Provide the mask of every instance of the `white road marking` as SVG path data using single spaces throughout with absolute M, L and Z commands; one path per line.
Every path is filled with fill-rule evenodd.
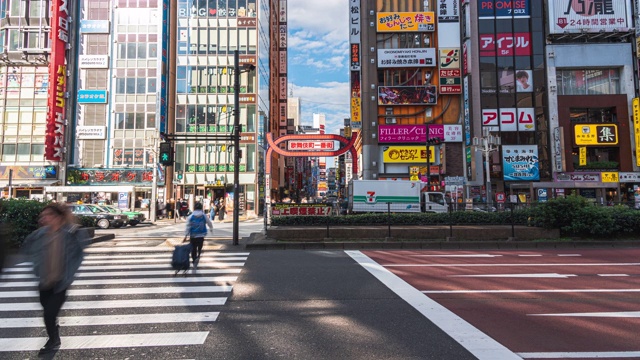
M 162 268 L 170 268 L 170 260 L 165 259 L 164 263 L 152 264 L 144 264 L 128 265 L 124 264 L 120 265 L 96 265 L 88 266 L 82 265 L 78 271 L 111 270 L 122 269 L 139 269 Z M 231 262 L 227 263 L 209 262 L 202 259 L 199 263 L 199 268 L 219 268 L 240 267 L 244 266 L 245 262 Z M 7 273 L 32 273 L 32 267 L 13 267 L 2 270 Z
M 420 292 L 427 294 L 462 294 L 485 293 L 555 293 L 606 293 L 629 292 L 631 293 L 640 292 L 640 289 L 555 289 L 551 290 L 425 290 Z
M 147 258 L 166 257 L 167 253 L 160 253 L 156 255 L 152 254 L 135 254 L 113 255 L 86 255 L 85 259 L 123 259 L 136 259 Z M 202 259 L 214 257 L 223 257 L 248 256 L 250 253 L 226 253 L 214 252 L 206 251 L 201 254 Z
M 173 287 L 154 287 L 132 288 L 115 288 L 93 289 L 76 289 L 72 288 L 67 291 L 67 296 L 95 296 L 118 295 L 161 294 L 201 293 L 220 292 L 232 292 L 232 286 L 193 286 L 191 287 L 179 286 Z M 33 290 L 31 291 L 10 291 L 0 292 L 0 298 L 12 298 L 39 297 L 38 291 Z
M 593 358 L 640 358 L 640 351 L 630 351 L 626 352 L 558 352 L 538 353 L 534 352 L 528 353 L 516 353 L 524 359 L 549 359 L 572 358 L 578 358 L 582 359 Z
M 76 286 L 95 285 L 109 285 L 132 284 L 172 283 L 189 283 L 212 282 L 233 282 L 237 280 L 237 277 L 231 276 L 198 277 L 190 276 L 186 277 L 181 275 L 167 278 L 146 278 L 124 279 L 101 279 L 79 280 L 75 280 L 72 285 Z M 29 282 L 0 282 L 0 288 L 27 287 L 36 287 L 38 282 L 31 281 Z
M 226 301 L 226 297 L 209 297 L 205 298 L 150 299 L 103 300 L 93 301 L 68 301 L 63 305 L 62 309 L 68 310 L 87 309 L 122 308 L 159 307 L 192 306 L 205 306 L 224 305 Z M 42 305 L 38 302 L 33 302 L 29 303 L 3 303 L 0 308 L 0 312 L 17 311 L 42 311 Z
M 426 296 L 400 278 L 359 251 L 344 251 L 359 264 L 400 297 L 417 310 L 480 360 L 492 360 L 499 359 L 504 360 L 521 358 L 505 347 L 444 307 Z
M 82 263 L 86 265 L 97 264 L 136 264 L 145 263 L 162 262 L 167 263 L 171 261 L 171 257 L 163 256 L 165 257 L 160 257 L 148 259 L 123 259 L 101 260 L 87 260 L 85 259 Z M 204 257 L 200 259 L 204 263 L 223 263 L 226 261 L 246 261 L 248 257 L 239 257 L 217 258 L 204 258 Z
M 626 274 L 597 274 L 597 276 L 606 277 L 627 277 L 630 275 Z
M 562 257 L 579 257 L 583 255 L 579 254 L 557 254 L 557 256 Z
M 381 266 L 390 267 L 508 267 L 513 266 L 517 267 L 540 266 L 638 266 L 640 263 L 519 263 L 491 264 L 486 264 L 384 264 Z
M 154 324 L 165 323 L 172 323 L 215 322 L 220 312 L 214 312 L 190 313 L 169 313 L 147 314 L 113 315 L 83 316 L 58 317 L 60 326 L 83 326 L 106 325 Z M 31 318 L 11 318 L 3 319 L 0 323 L 0 328 L 11 328 L 44 327 L 44 322 L 42 317 L 33 317 Z
M 541 257 L 544 255 L 538 254 L 519 254 L 516 256 L 523 257 Z
M 140 271 L 142 270 L 126 271 L 98 272 L 80 272 L 76 274 L 76 277 L 104 277 L 127 276 L 167 275 L 171 275 L 171 276 L 175 274 L 175 270 L 170 269 L 166 270 L 148 270 Z M 238 274 L 243 270 L 239 269 L 203 269 L 197 268 L 197 274 Z
M 500 257 L 504 255 L 479 254 L 429 254 L 427 255 L 412 255 L 410 256 L 419 257 L 443 257 L 462 258 L 487 258 Z
M 62 341 L 61 350 L 76 349 L 120 348 L 127 347 L 173 346 L 192 345 L 199 345 L 204 343 L 209 333 L 210 332 L 173 332 L 171 333 L 155 333 L 112 335 L 78 336 L 74 336 L 62 337 Z M 14 338 L 0 339 L 0 352 L 15 351 L 36 351 L 46 342 L 46 338 L 41 337 L 37 338 Z
M 592 317 L 615 318 L 640 318 L 640 311 L 627 311 L 625 312 L 602 312 L 580 313 L 561 313 L 539 314 L 527 314 L 530 316 L 541 316 L 564 317 Z
M 89 254 L 90 253 L 138 253 L 161 252 L 166 252 L 170 253 L 174 250 L 174 246 L 163 246 L 143 247 L 133 246 L 111 247 L 92 247 L 90 246 L 84 249 L 85 253 Z M 207 253 L 211 251 L 206 249 L 207 245 L 205 245 L 203 253 Z
M 494 274 L 472 275 L 449 275 L 449 277 L 484 277 L 513 278 L 563 278 L 574 277 L 578 275 L 570 274 L 544 273 L 541 273 L 539 274 Z

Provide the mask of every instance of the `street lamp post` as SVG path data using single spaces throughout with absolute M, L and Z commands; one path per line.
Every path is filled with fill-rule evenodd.
M 485 160 L 486 188 L 487 200 L 487 211 L 489 211 L 492 202 L 491 191 L 490 168 L 490 153 L 498 150 L 501 144 L 501 140 L 499 136 L 494 136 L 490 134 L 487 128 L 485 128 L 483 138 L 473 137 L 473 146 L 477 151 L 481 151 L 483 153 Z

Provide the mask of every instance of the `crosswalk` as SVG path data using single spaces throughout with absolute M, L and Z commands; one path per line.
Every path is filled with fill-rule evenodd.
M 94 246 L 87 249 L 86 255 L 73 284 L 67 292 L 67 299 L 59 315 L 62 339 L 61 351 L 75 349 L 140 348 L 146 347 L 177 346 L 182 347 L 203 344 L 209 335 L 209 331 L 218 318 L 250 253 L 204 251 L 197 270 L 190 270 L 184 275 L 175 276 L 175 271 L 170 266 L 172 248 L 159 246 L 149 247 L 106 247 Z M 0 276 L 0 359 L 6 352 L 24 352 L 37 351 L 47 341 L 37 287 L 37 280 L 32 272 L 30 263 L 25 262 L 6 269 Z

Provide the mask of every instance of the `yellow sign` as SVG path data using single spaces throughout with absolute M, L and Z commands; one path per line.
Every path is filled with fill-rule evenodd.
M 426 163 L 427 159 L 427 147 L 426 146 L 389 146 L 384 150 L 383 157 L 383 161 L 386 163 Z M 429 145 L 429 163 L 435 163 L 436 161 L 434 147 Z
M 636 165 L 640 167 L 640 98 L 634 98 L 632 103 L 633 115 L 634 130 L 636 158 Z
M 613 124 L 580 124 L 574 126 L 574 136 L 576 145 L 580 146 L 589 145 L 618 145 L 618 138 L 617 125 Z
M 377 32 L 400 32 L 435 31 L 435 19 L 434 12 L 379 12 L 377 15 Z
M 618 172 L 601 172 L 601 178 L 603 183 L 618 183 L 619 181 L 619 176 Z
M 584 166 L 587 165 L 587 148 L 583 146 L 581 147 L 579 147 L 579 164 L 580 166 Z
M 352 123 L 357 122 L 361 122 L 361 99 L 358 97 L 355 97 L 351 98 L 351 121 Z

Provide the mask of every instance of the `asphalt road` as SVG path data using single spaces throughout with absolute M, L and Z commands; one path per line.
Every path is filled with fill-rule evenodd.
M 133 359 L 137 358 L 168 359 L 474 359 L 472 355 L 375 278 L 349 255 L 341 251 L 276 251 L 236 252 L 207 250 L 196 273 L 175 277 L 169 266 L 171 247 L 165 244 L 128 246 L 125 240 L 117 244 L 95 244 L 90 247 L 61 314 L 63 346 L 55 356 L 66 359 Z M 0 285 L 0 359 L 36 358 L 37 349 L 46 341 L 36 289 L 28 264 L 19 263 L 3 273 Z
M 637 337 L 640 330 L 640 261 L 640 249 L 609 249 L 441 251 L 368 251 L 364 253 L 438 304 L 475 327 L 477 331 L 494 339 L 524 359 L 594 359 L 640 359 L 640 342 Z M 455 328 L 449 334 L 456 338 Z

